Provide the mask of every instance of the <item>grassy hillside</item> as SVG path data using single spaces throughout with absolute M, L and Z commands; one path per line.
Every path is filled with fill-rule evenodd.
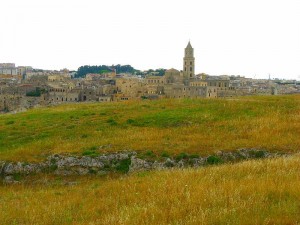
M 300 220 L 300 156 L 268 160 L 250 161 L 232 165 L 225 165 L 198 169 L 144 172 L 114 179 L 109 177 L 101 178 L 76 178 L 77 185 L 66 185 L 64 181 L 58 178 L 48 177 L 40 178 L 40 182 L 8 186 L 0 186 L 0 218 L 1 224 L 128 224 L 132 225 L 149 224 L 256 224 L 298 224 Z
M 112 103 L 72 104 L 30 110 L 26 112 L 13 115 L 0 115 L 0 160 L 17 160 L 38 161 L 44 159 L 48 154 L 66 152 L 72 152 L 80 155 L 87 151 L 103 152 L 129 150 L 144 151 L 152 151 L 158 155 L 164 152 L 173 155 L 183 152 L 204 155 L 219 150 L 233 150 L 244 147 L 251 147 L 264 148 L 270 151 L 297 152 L 300 148 L 300 95 L 292 96 L 270 96 L 242 97 L 234 99 L 165 100 Z

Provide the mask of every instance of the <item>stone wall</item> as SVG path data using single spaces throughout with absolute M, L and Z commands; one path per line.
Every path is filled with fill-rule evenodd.
M 16 162 L 0 161 L 0 175 L 4 182 L 15 182 L 15 177 L 32 175 L 42 173 L 49 173 L 57 175 L 62 175 L 66 176 L 71 175 L 81 175 L 96 174 L 100 175 L 112 172 L 128 173 L 147 170 L 160 170 L 174 168 L 184 168 L 191 167 L 195 168 L 203 166 L 232 162 L 237 162 L 243 160 L 277 157 L 282 155 L 286 156 L 288 154 L 271 153 L 263 150 L 253 149 L 242 149 L 232 152 L 217 152 L 216 154 L 204 157 L 182 153 L 174 157 L 146 157 L 140 156 L 135 152 L 128 151 L 91 156 L 84 156 L 62 155 L 57 154 L 49 156 L 46 161 L 38 163 Z

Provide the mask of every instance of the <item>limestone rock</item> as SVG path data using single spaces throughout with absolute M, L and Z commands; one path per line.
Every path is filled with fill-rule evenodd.
M 172 167 L 175 167 L 176 166 L 176 162 L 173 160 L 169 158 L 167 158 L 164 164 L 163 163 L 164 167 L 170 167 L 168 168 Z
M 129 172 L 145 170 L 150 170 L 152 167 L 152 165 L 148 162 L 145 160 L 140 159 L 135 157 L 134 155 L 132 158 L 131 156 L 131 163 L 129 168 Z
M 160 170 L 172 168 L 200 167 L 208 164 L 208 158 L 212 158 L 220 163 L 235 162 L 243 160 L 284 156 L 288 155 L 286 154 L 271 153 L 260 149 L 247 149 L 243 148 L 236 151 L 230 152 L 219 151 L 212 155 L 205 157 L 187 157 L 177 161 L 173 158 L 161 158 L 160 161 L 154 161 L 137 158 L 137 152 L 128 151 L 113 153 L 107 153 L 95 157 L 87 156 L 78 156 L 54 154 L 48 157 L 46 161 L 38 163 L 10 162 L 0 161 L 0 174 L 3 178 L 4 182 L 9 183 L 13 183 L 14 177 L 16 175 L 25 175 L 44 172 L 48 173 L 52 173 L 60 175 L 79 175 L 96 174 L 101 175 L 106 174 L 111 171 L 117 171 L 122 161 L 130 159 L 129 172 L 132 172 L 146 170 Z

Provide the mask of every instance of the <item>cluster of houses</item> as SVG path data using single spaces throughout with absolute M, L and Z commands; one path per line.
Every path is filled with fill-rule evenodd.
M 74 78 L 75 73 L 64 69 L 60 71 L 55 71 L 35 70 L 30 67 L 16 67 L 11 63 L 0 63 L 0 111 L 4 112 L 25 110 L 32 107 L 44 105 L 51 105 L 72 102 L 97 101 L 101 102 L 120 101 L 125 101 L 135 99 L 185 98 L 208 98 L 231 97 L 242 95 L 269 94 L 278 94 L 295 93 L 300 92 L 299 84 L 294 81 L 284 83 L 274 80 L 269 79 L 265 80 L 254 79 L 237 76 L 210 76 L 206 74 L 195 74 L 195 65 L 194 50 L 189 42 L 184 52 L 183 67 L 182 71 L 174 69 L 167 70 L 163 76 L 154 76 L 151 74 L 142 77 L 131 74 L 117 74 L 114 70 L 99 74 L 86 74 L 85 78 Z

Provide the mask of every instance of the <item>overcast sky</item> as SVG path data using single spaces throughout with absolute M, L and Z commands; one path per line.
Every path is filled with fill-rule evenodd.
M 0 62 L 13 62 L 18 65 L 26 65 L 44 69 L 76 69 L 82 65 L 98 65 L 129 64 L 138 69 L 173 68 L 181 70 L 184 49 L 190 39 L 195 52 L 197 73 L 203 72 L 214 75 L 230 74 L 243 75 L 248 77 L 267 78 L 270 73 L 272 78 L 295 78 L 300 79 L 300 0 L 166 0 L 71 0 L 2 0 L 0 14 Z

